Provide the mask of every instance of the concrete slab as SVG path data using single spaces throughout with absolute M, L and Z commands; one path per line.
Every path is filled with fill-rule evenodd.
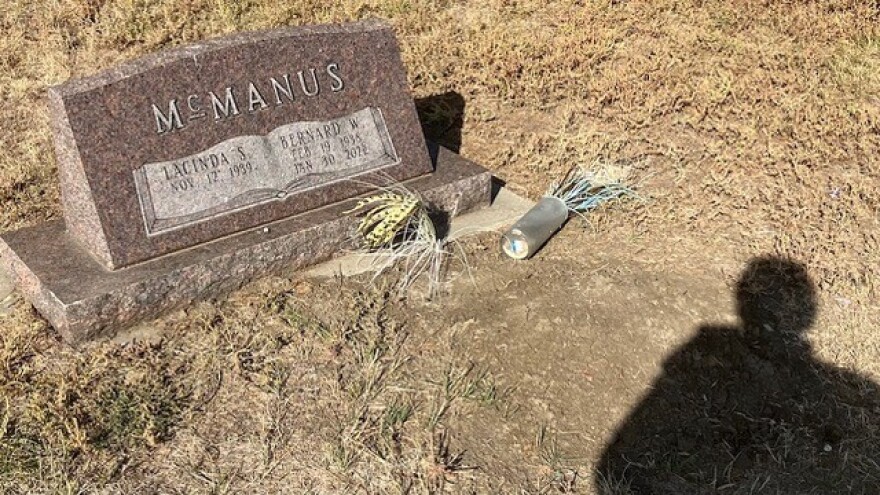
M 490 207 L 469 213 L 453 218 L 450 227 L 450 238 L 456 239 L 469 234 L 485 232 L 500 231 L 512 224 L 534 206 L 535 202 L 519 196 L 507 189 L 502 187 L 498 192 Z M 371 271 L 383 255 L 352 253 L 313 266 L 304 271 L 304 275 L 311 277 L 326 278 L 337 276 L 353 276 Z

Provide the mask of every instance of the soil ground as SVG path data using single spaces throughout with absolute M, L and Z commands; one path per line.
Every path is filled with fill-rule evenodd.
M 266 278 L 222 300 L 202 302 L 147 324 L 140 330 L 160 338 L 134 343 L 102 342 L 70 350 L 24 301 L 0 318 L 0 486 L 9 493 L 880 493 L 880 341 L 877 337 L 880 205 L 880 38 L 877 6 L 870 2 L 500 1 L 473 3 L 436 1 L 302 2 L 11 1 L 0 7 L 0 145 L 0 229 L 18 228 L 61 216 L 44 94 L 46 86 L 165 47 L 234 31 L 381 16 L 396 26 L 421 117 L 430 135 L 490 168 L 515 191 L 533 198 L 572 164 L 602 159 L 629 163 L 644 201 L 622 203 L 571 222 L 530 262 L 514 262 L 499 255 L 495 233 L 463 239 L 468 267 L 453 261 L 445 293 L 429 301 L 418 286 L 404 299 L 390 293 L 394 278 L 311 279 L 298 274 Z

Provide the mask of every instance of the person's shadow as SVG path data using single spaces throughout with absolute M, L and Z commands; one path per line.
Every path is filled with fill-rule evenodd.
M 877 384 L 860 375 L 817 360 L 804 334 L 814 322 L 817 310 L 816 290 L 803 265 L 773 256 L 753 260 L 738 281 L 737 296 L 741 327 L 701 327 L 697 336 L 672 354 L 665 363 L 662 375 L 616 433 L 603 454 L 596 471 L 596 492 L 607 495 L 633 494 L 767 493 L 880 494 L 880 391 Z

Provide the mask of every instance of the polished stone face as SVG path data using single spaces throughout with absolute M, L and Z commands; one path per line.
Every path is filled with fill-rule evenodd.
M 279 127 L 265 136 L 243 136 L 230 139 L 201 152 L 174 160 L 146 164 L 133 172 L 147 236 L 160 235 L 168 231 L 218 219 L 232 212 L 286 199 L 291 195 L 313 191 L 327 185 L 357 178 L 365 174 L 386 169 L 400 163 L 381 111 L 376 108 L 366 108 L 354 113 L 323 122 L 296 122 Z
M 432 171 L 393 31 L 383 22 L 369 21 L 345 25 L 291 28 L 267 32 L 242 34 L 163 52 L 118 67 L 89 78 L 71 81 L 49 91 L 68 233 L 106 267 L 116 269 L 358 195 L 390 180 L 406 180 Z

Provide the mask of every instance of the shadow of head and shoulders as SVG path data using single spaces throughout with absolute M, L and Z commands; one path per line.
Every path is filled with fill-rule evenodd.
M 816 359 L 806 333 L 816 321 L 818 306 L 816 288 L 803 265 L 787 259 L 768 257 L 754 259 L 742 274 L 735 289 L 740 324 L 736 326 L 709 325 L 700 327 L 693 338 L 670 355 L 653 387 L 619 429 L 604 453 L 598 471 L 599 479 L 628 479 L 639 493 L 702 493 L 701 488 L 717 486 L 721 479 L 733 485 L 772 475 L 777 490 L 796 492 L 818 480 L 830 483 L 825 471 L 834 472 L 836 477 L 854 477 L 868 481 L 880 472 L 863 474 L 848 461 L 855 458 L 880 464 L 879 449 L 864 442 L 865 436 L 859 429 L 867 425 L 873 436 L 877 433 L 877 409 L 880 399 L 877 385 L 869 379 Z M 600 483 L 600 493 L 612 493 Z M 858 411 L 860 420 L 853 420 L 853 411 Z

